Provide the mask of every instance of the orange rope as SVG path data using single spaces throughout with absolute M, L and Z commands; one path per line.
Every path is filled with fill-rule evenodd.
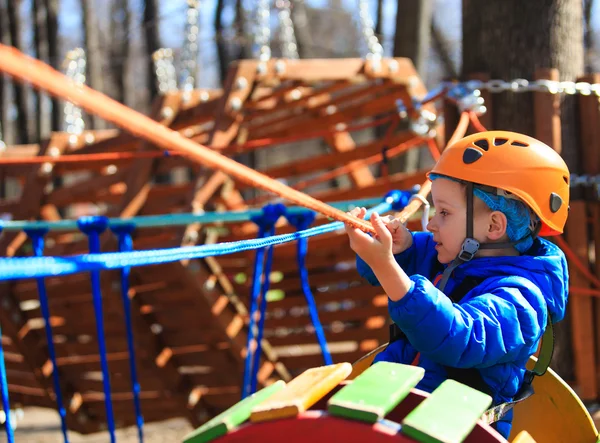
M 436 162 L 439 160 L 441 153 L 438 145 L 433 138 L 429 138 L 427 143 L 429 151 L 432 156 L 432 157 Z
M 466 133 L 467 132 L 470 120 L 469 112 L 463 112 L 460 116 L 459 122 L 453 134 L 446 144 L 448 146 L 453 144 L 460 139 L 463 138 Z
M 472 111 L 468 111 L 470 121 L 474 128 L 479 132 L 486 132 L 487 130 L 483 125 L 476 114 Z
M 600 289 L 600 280 L 590 272 L 585 265 L 578 256 L 571 248 L 562 236 L 556 236 L 555 238 L 558 245 L 564 252 L 567 257 L 574 266 L 592 283 L 596 286 L 596 288 Z
M 122 128 L 127 131 L 164 149 L 176 152 L 210 168 L 219 170 L 247 184 L 276 194 L 294 203 L 308 208 L 339 221 L 346 222 L 368 233 L 375 233 L 371 223 L 350 215 L 325 203 L 281 183 L 206 147 L 184 137 L 179 133 L 124 105 L 99 92 L 84 85 L 77 86 L 64 75 L 40 61 L 27 56 L 15 48 L 0 44 L 0 70 L 22 82 L 27 83 L 52 95 L 70 102 Z
M 600 297 L 600 290 L 591 289 L 589 288 L 584 288 L 570 286 L 569 291 L 572 294 L 584 295 L 588 295 L 596 297 Z

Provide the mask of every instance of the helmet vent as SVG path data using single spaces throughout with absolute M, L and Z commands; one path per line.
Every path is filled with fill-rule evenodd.
M 494 146 L 500 146 L 506 143 L 507 143 L 508 139 L 504 138 L 494 138 Z
M 486 151 L 488 151 L 489 147 L 489 144 L 487 139 L 480 139 L 472 143 L 476 146 Z
M 559 210 L 563 203 L 562 199 L 559 195 L 555 193 L 551 193 L 550 198 L 550 210 L 554 213 L 555 213 Z
M 470 164 L 475 162 L 480 159 L 483 155 L 483 153 L 475 148 L 469 147 L 464 151 L 463 156 L 463 162 L 466 164 Z
M 511 144 L 511 145 L 519 147 L 528 147 L 529 145 L 525 143 L 517 141 L 513 141 Z

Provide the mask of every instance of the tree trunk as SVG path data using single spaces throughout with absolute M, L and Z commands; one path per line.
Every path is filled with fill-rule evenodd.
M 574 80 L 584 72 L 583 29 L 583 9 L 581 0 L 545 0 L 531 1 L 513 0 L 489 1 L 463 0 L 463 77 L 472 73 L 487 73 L 494 79 L 506 80 L 520 78 L 532 80 L 538 68 L 558 68 L 562 80 Z M 533 101 L 532 94 L 494 93 L 492 106 L 493 128 L 500 128 L 535 136 Z M 575 97 L 564 96 L 561 105 L 562 139 L 562 154 L 572 173 L 579 171 L 580 162 L 576 148 L 579 144 L 576 117 L 577 111 Z M 566 379 L 572 379 L 573 374 L 571 345 L 568 316 L 555 327 L 557 338 L 552 366 Z
M 32 21 L 34 24 L 34 35 L 35 57 L 40 60 L 47 61 L 48 49 L 48 41 L 46 29 L 47 22 L 43 5 L 41 0 L 32 0 Z M 44 95 L 34 88 L 35 114 L 35 139 L 39 142 L 48 135 L 45 122 L 46 118 L 43 105 Z
M 433 13 L 433 0 L 398 0 L 397 5 L 396 26 L 394 40 L 394 49 L 393 53 L 395 57 L 406 57 L 411 59 L 421 77 L 424 77 L 430 42 L 430 29 Z
M 111 7 L 111 13 L 110 36 L 111 40 L 110 55 L 110 66 L 114 87 L 114 91 L 113 95 L 115 99 L 124 104 L 126 103 L 126 90 L 125 86 L 127 71 L 127 65 L 129 53 L 129 34 L 130 16 L 127 0 L 113 0 Z
M 375 34 L 380 41 L 382 41 L 384 36 L 383 35 L 383 0 L 377 0 L 377 4 L 375 24 L 375 28 L 374 30 Z
M 143 25 L 145 36 L 145 41 L 147 72 L 147 87 L 149 92 L 150 108 L 159 93 L 156 82 L 156 78 L 154 70 L 153 53 L 161 47 L 157 23 L 158 23 L 158 8 L 156 0 L 144 0 Z
M 294 26 L 294 30 L 296 38 L 299 58 L 312 58 L 314 53 L 314 44 L 309 24 L 307 9 L 306 5 L 303 0 L 296 0 L 292 3 L 291 14 L 291 18 Z
M 84 35 L 84 44 L 86 55 L 86 84 L 95 90 L 104 91 L 103 82 L 101 48 L 100 44 L 98 24 L 96 18 L 93 7 L 90 7 L 89 0 L 81 0 L 82 16 L 82 23 Z M 87 119 L 90 125 L 86 124 L 87 129 L 96 129 L 105 127 L 104 123 L 97 116 L 89 114 Z
M 236 59 L 252 59 L 251 43 L 246 41 L 246 37 L 251 38 L 251 34 L 246 31 L 246 18 L 244 9 L 242 4 L 242 0 L 236 0 L 235 9 L 235 23 L 234 25 L 236 30 L 235 35 L 242 37 L 240 46 L 238 54 Z
M 225 81 L 229 62 L 229 55 L 227 49 L 227 45 L 223 38 L 223 28 L 222 17 L 225 0 L 218 0 L 216 5 L 214 22 L 216 47 L 218 56 L 219 66 L 219 74 L 222 85 Z
M 396 23 L 393 53 L 394 57 L 405 57 L 411 59 L 421 78 L 425 80 L 426 65 L 431 37 L 430 33 L 433 14 L 433 0 L 397 0 L 397 6 Z M 402 156 L 389 162 L 389 173 L 401 171 L 410 172 L 417 170 L 420 162 L 425 161 L 428 155 L 424 150 L 412 149 Z
M 59 51 L 58 36 L 58 22 L 57 18 L 58 12 L 58 0 L 43 0 L 44 8 L 46 12 L 46 25 L 48 48 L 48 54 L 49 64 L 55 69 L 59 70 L 59 64 L 58 55 Z M 51 131 L 56 131 L 60 130 L 61 124 L 62 108 L 59 100 L 55 98 L 51 98 Z
M 593 0 L 584 0 L 584 10 L 584 33 L 585 69 L 588 74 L 594 72 L 593 53 L 594 55 L 593 40 L 593 27 L 592 22 Z
M 16 122 L 17 128 L 17 143 L 27 144 L 29 139 L 28 128 L 27 93 L 25 88 L 18 81 L 13 81 L 14 101 L 18 114 Z M 20 32 L 20 20 L 19 13 L 20 1 L 14 0 L 10 0 L 6 2 L 6 9 L 9 27 L 10 41 L 11 45 L 21 51 Z
M 451 56 L 451 44 L 445 36 L 442 30 L 432 17 L 431 26 L 431 41 L 432 49 L 436 51 L 444 70 L 443 77 L 452 79 L 456 79 L 458 76 L 457 68 L 454 61 Z

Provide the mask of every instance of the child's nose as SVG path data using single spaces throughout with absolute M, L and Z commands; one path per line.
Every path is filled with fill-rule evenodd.
M 427 230 L 431 232 L 434 232 L 436 229 L 437 228 L 435 222 L 434 224 L 435 217 L 434 215 L 429 221 L 427 225 Z

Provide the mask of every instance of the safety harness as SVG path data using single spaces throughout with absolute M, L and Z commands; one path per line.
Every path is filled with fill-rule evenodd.
M 535 376 L 541 376 L 545 374 L 551 362 L 554 346 L 554 333 L 550 315 L 548 311 L 546 330 L 542 336 L 540 352 L 536 364 L 532 370 L 526 370 L 522 385 L 511 401 L 498 404 L 489 409 L 483 414 L 482 418 L 486 423 L 491 424 L 498 421 L 518 403 L 523 401 L 534 393 L 532 384 Z M 494 396 L 489 386 L 483 379 L 479 370 L 475 368 L 460 368 L 444 366 L 448 377 L 487 394 L 493 398 Z M 466 294 L 485 280 L 485 278 L 466 277 L 462 282 L 458 284 L 448 296 L 455 303 L 459 303 Z M 406 339 L 405 333 L 393 322 L 390 326 L 390 343 L 402 338 Z

